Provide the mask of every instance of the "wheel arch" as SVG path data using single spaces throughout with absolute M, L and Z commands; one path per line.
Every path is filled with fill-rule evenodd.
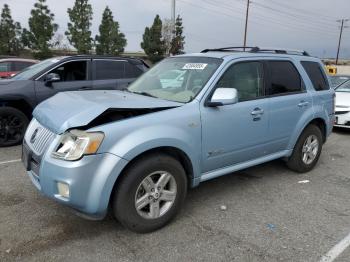
M 32 107 L 25 99 L 17 99 L 13 100 L 0 100 L 0 108 L 3 107 L 11 107 L 16 109 L 20 111 L 26 115 L 29 120 L 31 119 L 32 115 L 33 108 Z
M 139 153 L 139 154 L 132 158 L 122 170 L 119 175 L 114 182 L 113 187 L 111 193 L 109 197 L 109 204 L 111 204 L 111 201 L 118 184 L 123 178 L 126 174 L 126 172 L 130 166 L 140 159 L 148 155 L 153 154 L 164 154 L 172 157 L 180 162 L 184 169 L 186 174 L 188 187 L 189 186 L 193 185 L 194 175 L 194 167 L 192 162 L 189 156 L 182 150 L 176 147 L 170 146 L 162 146 L 160 147 L 152 148 Z
M 317 117 L 310 120 L 306 121 L 298 133 L 294 136 L 293 136 L 289 147 L 287 148 L 293 149 L 295 146 L 299 138 L 305 129 L 306 128 L 310 125 L 312 124 L 317 126 L 320 130 L 322 134 L 323 142 L 324 143 L 326 142 L 327 136 L 327 127 L 326 122 L 323 118 L 319 117 Z
M 308 126 L 312 124 L 316 125 L 320 130 L 322 134 L 323 142 L 324 143 L 326 142 L 327 138 L 327 134 L 326 121 L 324 119 L 320 118 L 316 118 L 314 119 L 305 126 Z

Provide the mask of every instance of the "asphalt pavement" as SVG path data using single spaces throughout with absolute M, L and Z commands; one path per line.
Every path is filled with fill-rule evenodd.
M 283 161 L 275 161 L 205 182 L 189 192 L 186 203 L 182 211 L 172 223 L 159 231 L 148 234 L 135 234 L 125 229 L 109 215 L 104 221 L 89 221 L 75 215 L 70 209 L 40 195 L 32 184 L 20 162 L 21 147 L 4 148 L 0 149 L 0 261 L 318 261 L 330 250 L 350 233 L 350 131 L 337 130 L 329 139 L 324 147 L 319 163 L 314 170 L 306 174 L 297 174 L 287 169 Z M 350 261 L 350 246 L 339 255 L 336 261 Z

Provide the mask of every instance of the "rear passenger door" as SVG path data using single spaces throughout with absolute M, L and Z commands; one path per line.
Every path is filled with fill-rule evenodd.
M 269 153 L 275 153 L 287 149 L 292 134 L 293 134 L 297 124 L 307 110 L 312 110 L 312 100 L 311 96 L 307 91 L 301 76 L 295 64 L 290 60 L 275 60 L 266 62 L 268 70 L 267 93 L 269 96 L 270 112 L 269 135 Z
M 126 60 L 102 59 L 94 59 L 93 64 L 93 88 L 96 89 L 110 90 L 113 89 L 123 89 L 127 87 L 131 83 L 134 81 L 136 74 L 133 70 L 133 66 Z

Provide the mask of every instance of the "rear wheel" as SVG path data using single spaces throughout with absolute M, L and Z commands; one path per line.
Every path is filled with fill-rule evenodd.
M 297 172 L 302 173 L 307 172 L 313 169 L 317 162 L 320 156 L 322 149 L 323 142 L 321 130 L 317 126 L 313 125 L 308 125 L 303 132 L 299 138 L 297 142 L 293 151 L 292 155 L 287 162 L 288 167 L 293 170 Z
M 25 114 L 18 110 L 14 108 L 10 107 L 0 107 L 0 147 L 13 146 L 21 143 L 24 137 L 25 132 L 28 125 L 29 121 Z
M 179 211 L 185 198 L 187 190 L 187 180 L 185 172 L 181 164 L 175 159 L 167 155 L 159 154 L 152 154 L 141 158 L 134 163 L 127 169 L 117 187 L 114 197 L 113 206 L 113 210 L 116 217 L 124 226 L 133 231 L 143 233 L 154 231 L 162 227 L 171 221 Z

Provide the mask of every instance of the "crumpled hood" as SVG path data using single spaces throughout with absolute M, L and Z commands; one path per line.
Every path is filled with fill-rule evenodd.
M 32 115 L 43 125 L 59 135 L 70 128 L 88 125 L 92 121 L 108 109 L 145 109 L 162 108 L 177 107 L 184 104 L 130 93 L 121 91 L 76 91 L 74 92 L 69 92 L 59 93 L 51 98 L 43 102 L 36 107 Z

